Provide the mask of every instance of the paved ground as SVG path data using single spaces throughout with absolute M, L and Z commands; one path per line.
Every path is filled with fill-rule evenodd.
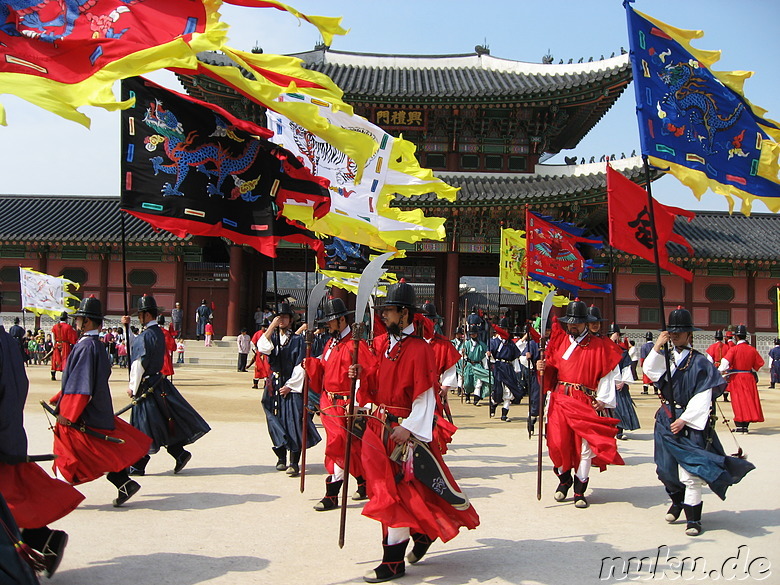
M 657 399 L 639 394 L 641 385 L 633 388 L 643 428 L 619 445 L 627 465 L 592 475 L 589 509 L 576 509 L 571 502 L 558 503 L 551 497 L 556 483 L 545 458 L 543 500 L 536 500 L 536 441 L 529 441 L 522 421 L 507 423 L 488 419 L 487 407 L 452 403 L 458 431 L 447 460 L 462 488 L 468 493 L 481 517 L 481 525 L 447 543 L 435 543 L 430 554 L 398 583 L 432 583 L 443 585 L 466 583 L 563 585 L 621 582 L 607 571 L 614 564 L 623 580 L 734 580 L 751 575 L 741 582 L 780 583 L 780 508 L 775 467 L 780 416 L 780 390 L 768 390 L 764 379 L 760 386 L 767 421 L 739 441 L 757 469 L 729 492 L 726 502 L 705 490 L 703 535 L 693 539 L 684 535 L 684 524 L 668 525 L 663 519 L 668 503 L 653 470 L 651 425 Z M 322 444 L 309 452 L 310 474 L 305 493 L 298 492 L 299 481 L 275 470 L 257 391 L 250 389 L 250 374 L 188 367 L 173 380 L 212 425 L 213 431 L 192 446 L 193 460 L 182 474 L 172 475 L 173 460 L 164 452 L 153 457 L 139 493 L 122 509 L 111 508 L 116 492 L 104 479 L 80 487 L 86 502 L 56 525 L 71 534 L 63 564 L 51 582 L 63 585 L 327 584 L 360 583 L 362 574 L 381 557 L 379 524 L 360 515 L 360 505 L 353 504 L 348 513 L 346 545 L 337 548 L 338 512 L 316 513 L 311 507 L 323 494 Z M 46 367 L 33 365 L 26 418 L 31 453 L 50 452 L 51 435 L 38 400 L 53 395 L 60 384 L 51 382 Z M 116 408 L 126 404 L 122 381 L 127 372 L 115 369 L 112 383 Z M 721 424 L 718 432 L 729 453 L 737 448 Z M 633 558 L 626 575 L 622 563 Z M 527 407 L 519 406 L 510 413 L 518 415 Z M 637 559 L 647 557 L 640 570 Z

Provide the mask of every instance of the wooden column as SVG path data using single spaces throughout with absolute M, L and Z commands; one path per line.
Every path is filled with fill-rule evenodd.
M 243 271 L 243 251 L 241 246 L 231 246 L 230 251 L 229 285 L 228 290 L 227 333 L 228 336 L 237 336 L 240 330 L 240 296 L 241 287 L 240 278 Z
M 444 331 L 446 336 L 450 339 L 454 337 L 454 331 L 457 326 L 460 315 L 459 296 L 459 282 L 460 278 L 459 265 L 459 252 L 447 252 L 446 259 L 445 294 L 445 305 L 442 310 L 446 317 L 444 325 Z
M 755 283 L 756 272 L 749 267 L 746 267 L 747 279 L 747 297 L 746 299 L 748 311 L 747 310 L 748 319 L 747 328 L 748 332 L 752 334 L 752 345 L 756 346 L 756 329 L 755 310 L 751 310 L 751 307 L 755 307 L 756 299 L 756 281 Z

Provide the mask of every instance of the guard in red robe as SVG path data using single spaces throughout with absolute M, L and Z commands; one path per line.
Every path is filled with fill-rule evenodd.
M 120 507 L 140 489 L 140 485 L 129 477 L 127 468 L 147 453 L 152 439 L 115 415 L 108 382 L 111 371 L 110 361 L 98 335 L 103 322 L 102 305 L 93 295 L 83 300 L 75 315 L 76 328 L 82 335 L 73 348 L 63 375 L 61 392 L 51 400 L 57 410 L 57 423 L 54 430 L 54 452 L 58 457 L 54 462 L 54 467 L 66 481 L 72 484 L 79 484 L 91 481 L 107 473 L 107 478 L 119 491 L 113 507 Z
M 345 452 L 347 433 L 347 418 L 352 381 L 347 374 L 352 362 L 353 344 L 351 328 L 346 317 L 355 311 L 348 311 L 342 299 L 333 297 L 325 302 L 322 322 L 326 324 L 331 337 L 326 343 L 321 357 L 309 357 L 304 364 L 309 381 L 309 389 L 320 394 L 320 419 L 326 432 L 325 465 L 329 475 L 326 479 L 326 494 L 313 508 L 319 512 L 338 508 L 338 498 L 344 479 Z M 357 491 L 351 498 L 357 501 L 366 500 L 366 485 L 362 470 L 360 440 L 351 441 L 350 474 L 357 479 Z M 365 341 L 360 340 L 358 348 L 358 361 L 363 367 L 362 376 L 372 375 L 376 361 Z
M 456 536 L 461 527 L 474 528 L 479 524 L 479 517 L 464 494 L 459 489 L 436 446 L 430 446 L 436 405 L 435 392 L 438 377 L 434 352 L 424 340 L 415 335 L 413 320 L 416 302 L 414 290 L 409 284 L 402 282 L 390 288 L 383 305 L 377 306 L 389 333 L 374 339 L 374 347 L 378 362 L 376 375 L 368 379 L 360 378 L 359 403 L 374 405 L 362 439 L 362 462 L 367 483 L 369 500 L 362 513 L 382 523 L 384 552 L 382 563 L 363 577 L 367 583 L 383 582 L 400 577 L 405 573 L 404 557 L 410 537 L 414 540 L 413 549 L 406 558 L 412 565 L 421 560 L 435 539 L 439 538 L 446 542 Z M 424 462 L 433 476 L 425 474 L 418 464 Z M 359 369 L 350 367 L 350 376 L 360 375 Z M 440 493 L 433 490 L 432 485 L 441 486 Z
M 548 350 L 546 359 L 538 362 L 539 371 L 544 373 L 545 390 L 549 392 L 548 419 L 546 430 L 548 448 L 559 483 L 554 496 L 557 501 L 563 501 L 573 484 L 575 507 L 586 508 L 589 504 L 585 496 L 592 464 L 603 471 L 608 464 L 624 464 L 617 451 L 616 438 L 618 420 L 603 415 L 606 409 L 616 407 L 615 383 L 620 373 L 618 368 L 622 355 L 620 348 L 608 339 L 591 335 L 586 324 L 596 319 L 589 316 L 586 303 L 576 300 L 569 303 L 565 316 L 558 321 L 566 328 L 567 337 L 559 336 Z
M 163 315 L 159 315 L 157 319 L 159 327 L 163 334 L 165 339 L 165 352 L 163 358 L 163 367 L 161 370 L 161 374 L 166 377 L 174 375 L 173 357 L 173 353 L 176 349 L 177 344 L 175 339 L 171 332 L 164 327 L 165 323 L 165 319 Z
M 436 364 L 436 371 L 438 375 L 436 390 L 436 408 L 433 443 L 438 447 L 442 455 L 447 453 L 448 446 L 457 428 L 448 418 L 449 407 L 447 403 L 449 393 L 458 389 L 458 376 L 457 367 L 462 355 L 445 336 L 435 332 L 436 325 L 443 318 L 438 315 L 434 304 L 429 302 L 423 306 L 423 313 L 415 315 L 415 321 L 420 323 L 423 339 L 433 348 Z
M 265 329 L 262 328 L 255 332 L 251 339 L 251 346 L 255 353 L 252 359 L 254 363 L 253 388 L 258 390 L 258 383 L 260 379 L 266 380 L 271 374 L 271 369 L 266 355 L 258 351 L 257 347 L 260 339 L 265 333 Z
M 73 345 L 78 341 L 78 335 L 71 325 L 67 323 L 68 319 L 68 312 L 63 312 L 60 317 L 59 322 L 52 327 L 51 332 L 53 340 L 53 346 L 51 364 L 51 379 L 56 381 L 56 372 L 64 370 L 67 358 Z
M 748 344 L 746 340 L 748 333 L 744 325 L 740 325 L 736 328 L 735 335 L 737 341 L 736 345 L 728 351 L 718 367 L 719 371 L 726 372 L 728 379 L 728 389 L 731 396 L 736 432 L 747 433 L 749 424 L 753 422 L 763 422 L 764 418 L 757 386 L 757 372 L 766 363 L 754 347 Z
M 706 354 L 710 357 L 716 368 L 719 368 L 723 358 L 733 345 L 734 344 L 728 344 L 723 342 L 723 331 L 718 329 L 715 333 L 715 342 L 706 349 Z M 723 398 L 724 402 L 729 402 L 728 391 L 723 391 Z
M 5 499 L 17 526 L 21 528 L 22 541 L 42 556 L 40 565 L 35 567 L 48 577 L 52 576 L 59 565 L 69 536 L 63 530 L 51 530 L 47 525 L 62 518 L 78 506 L 85 497 L 73 487 L 48 475 L 37 463 L 29 461 L 27 438 L 23 425 L 23 411 L 29 385 L 18 343 L 0 326 L 0 429 L 0 491 Z

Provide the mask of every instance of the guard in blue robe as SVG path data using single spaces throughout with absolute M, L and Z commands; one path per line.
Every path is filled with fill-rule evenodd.
M 780 339 L 776 338 L 774 341 L 774 347 L 769 352 L 769 356 L 771 360 L 770 371 L 770 383 L 769 388 L 774 389 L 776 383 L 780 382 Z
M 519 382 L 524 394 L 528 394 L 529 404 L 529 415 L 527 421 L 529 437 L 533 435 L 539 411 L 540 389 L 536 365 L 541 357 L 540 346 L 527 332 L 527 327 L 519 326 L 515 328 L 514 334 L 518 339 L 514 342 L 521 354 L 519 361 L 520 370 L 518 374 Z
M 146 294 L 138 302 L 138 316 L 144 326 L 143 331 L 132 340 L 131 351 L 130 391 L 137 402 L 131 412 L 130 423 L 151 438 L 153 442 L 147 455 L 131 466 L 129 475 L 143 475 L 151 454 L 157 453 L 164 446 L 168 452 L 175 460 L 174 474 L 181 472 L 193 456 L 183 447 L 194 442 L 210 431 L 209 425 L 161 372 L 166 351 L 165 338 L 156 321 L 158 310 L 155 298 Z
M 693 326 L 690 314 L 686 309 L 678 309 L 670 313 L 668 331 L 660 334 L 653 349 L 645 360 L 645 370 L 664 398 L 664 402 L 655 417 L 654 435 L 656 472 L 673 502 L 666 515 L 667 522 L 675 522 L 684 510 L 687 519 L 686 534 L 695 536 L 701 533 L 702 483 L 706 483 L 721 499 L 725 499 L 727 488 L 739 482 L 755 466 L 746 460 L 735 456 L 727 456 L 715 432 L 712 403 L 724 390 L 726 382 L 705 355 L 691 348 Z M 670 356 L 671 391 L 667 382 L 662 346 L 670 339 L 673 346 Z M 669 400 L 673 396 L 674 414 Z
M 289 329 L 295 314 L 288 303 L 282 302 L 279 307 L 270 326 L 266 332 L 258 341 L 258 350 L 268 356 L 269 365 L 272 371 L 271 384 L 266 387 L 261 401 L 265 415 L 269 433 L 277 459 L 276 469 L 280 471 L 286 470 L 289 476 L 296 477 L 300 474 L 299 465 L 302 447 L 303 398 L 300 392 L 290 391 L 288 384 L 298 387 L 298 383 L 292 383 L 290 379 L 301 380 L 305 374 L 300 364 L 305 356 L 305 340 L 303 336 L 295 333 Z M 307 415 L 307 448 L 311 448 L 320 442 L 321 438 L 313 422 L 311 415 Z M 287 326 L 282 330 L 280 324 L 281 320 L 286 320 Z M 288 450 L 290 465 L 287 465 Z
M 515 371 L 515 361 L 521 356 L 520 351 L 514 343 L 497 335 L 490 340 L 488 347 L 490 358 L 493 363 L 492 388 L 490 406 L 490 417 L 494 416 L 498 404 L 503 404 L 501 420 L 508 422 L 509 407 L 512 402 L 519 402 L 524 394 L 518 382 L 518 378 Z

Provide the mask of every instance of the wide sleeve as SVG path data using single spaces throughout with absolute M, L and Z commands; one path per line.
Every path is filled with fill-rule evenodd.
M 432 387 L 419 395 L 413 402 L 410 414 L 402 421 L 401 426 L 409 431 L 422 441 L 426 443 L 432 441 L 433 427 L 433 423 L 436 404 L 435 395 Z

